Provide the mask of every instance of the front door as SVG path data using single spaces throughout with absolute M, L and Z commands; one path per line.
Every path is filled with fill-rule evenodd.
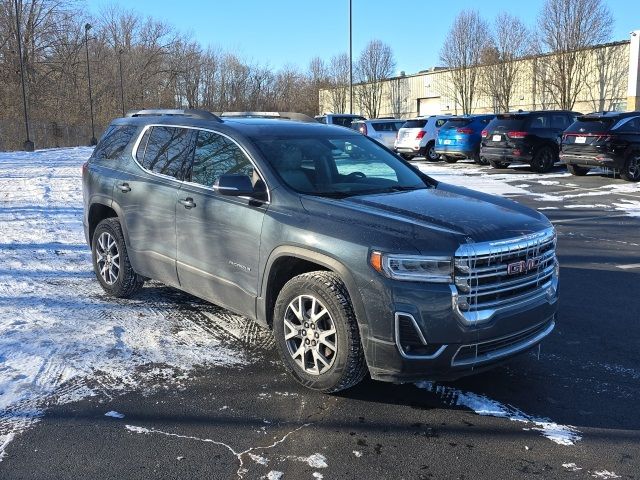
M 194 294 L 248 316 L 255 317 L 255 300 L 257 296 L 260 241 L 263 219 L 268 203 L 254 201 L 246 198 L 223 196 L 211 188 L 222 174 L 246 174 L 255 181 L 261 181 L 259 174 L 245 152 L 229 137 L 212 131 L 198 130 L 194 157 L 189 180 L 183 184 L 176 206 L 177 253 L 177 268 L 181 287 Z

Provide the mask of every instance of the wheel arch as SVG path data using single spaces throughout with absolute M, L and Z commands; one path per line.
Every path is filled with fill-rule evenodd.
M 345 265 L 338 260 L 323 253 L 295 246 L 280 246 L 272 251 L 266 263 L 257 304 L 257 317 L 260 322 L 272 327 L 273 323 L 273 310 L 277 296 L 286 282 L 297 275 L 311 271 L 320 270 L 331 271 L 338 275 L 345 285 L 360 326 L 366 321 L 364 306 L 354 279 Z

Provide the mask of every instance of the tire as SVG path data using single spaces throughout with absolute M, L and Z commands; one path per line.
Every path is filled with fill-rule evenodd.
M 575 176 L 585 176 L 590 170 L 590 168 L 571 164 L 567 164 L 567 169 L 569 173 Z
M 96 276 L 103 289 L 110 295 L 119 298 L 129 298 L 139 291 L 144 283 L 144 278 L 134 271 L 129 260 L 121 226 L 117 218 L 107 218 L 99 223 L 94 232 L 92 240 L 92 262 Z
M 487 157 L 482 157 L 480 153 L 480 149 L 477 149 L 474 153 L 472 158 L 476 164 L 481 165 L 489 165 L 489 161 L 485 158 Z
M 489 160 L 488 162 L 492 168 L 499 169 L 504 169 L 508 168 L 509 164 L 504 162 L 493 160 Z
M 624 166 L 620 173 L 621 178 L 627 181 L 636 182 L 640 181 L 640 156 L 635 154 L 629 156 L 626 161 Z
M 553 168 L 554 164 L 557 159 L 557 155 L 551 147 L 546 146 L 540 148 L 535 154 L 531 163 L 531 166 L 533 170 L 539 173 L 544 173 L 548 172 Z
M 352 387 L 361 381 L 368 372 L 361 343 L 357 321 L 345 285 L 335 273 L 324 271 L 314 271 L 297 276 L 288 281 L 279 293 L 274 310 L 273 331 L 277 347 L 285 367 L 296 380 L 307 388 L 327 393 L 337 392 Z M 315 320 L 312 315 L 327 312 Z M 326 334 L 333 330 L 334 334 Z M 320 362 L 320 354 L 324 360 Z M 319 340 L 324 336 L 325 341 Z
M 443 156 L 445 162 L 451 164 L 455 163 L 459 160 L 457 158 L 448 156 Z
M 426 146 L 426 152 L 425 157 L 430 161 L 437 161 L 440 159 L 440 155 L 436 153 L 435 148 L 435 142 L 429 142 Z

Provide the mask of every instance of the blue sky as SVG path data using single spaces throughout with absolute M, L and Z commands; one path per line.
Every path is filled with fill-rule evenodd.
M 305 68 L 312 57 L 317 56 L 327 60 L 333 55 L 348 51 L 348 0 L 182 0 L 178 2 L 163 0 L 85 0 L 90 14 L 98 14 L 105 5 L 115 4 L 147 14 L 164 21 L 184 32 L 191 32 L 202 45 L 217 45 L 226 50 L 237 52 L 244 58 L 276 68 L 289 64 Z M 528 25 L 533 26 L 544 0 L 459 0 L 455 1 L 429 0 L 353 0 L 353 50 L 355 59 L 368 40 L 378 38 L 391 46 L 397 62 L 397 71 L 405 70 L 408 75 L 438 64 L 439 51 L 454 18 L 462 9 L 479 8 L 485 19 L 492 20 L 497 13 L 504 11 L 517 15 Z M 640 29 L 640 0 L 606 0 L 614 16 L 613 40 L 629 39 L 629 31 Z

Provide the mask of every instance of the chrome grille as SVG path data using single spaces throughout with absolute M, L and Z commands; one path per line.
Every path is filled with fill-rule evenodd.
M 556 238 L 554 230 L 551 228 L 535 234 L 502 241 L 477 244 L 467 244 L 460 247 L 455 256 L 454 277 L 455 281 L 454 306 L 461 316 L 470 322 L 486 321 L 498 310 L 530 299 L 546 293 L 552 288 L 551 292 L 555 297 L 556 280 Z

